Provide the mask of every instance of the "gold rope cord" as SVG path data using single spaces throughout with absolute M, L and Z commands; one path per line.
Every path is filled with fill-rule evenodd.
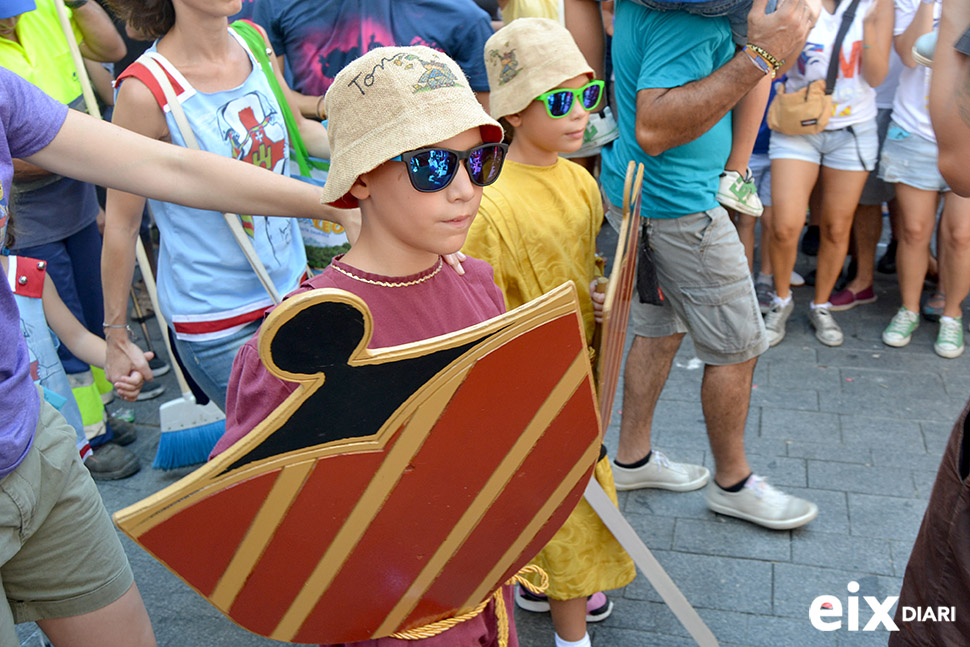
M 495 611 L 499 634 L 499 647 L 508 647 L 509 629 L 508 615 L 501 586 L 487 599 L 472 610 L 461 615 L 445 619 L 413 629 L 391 634 L 391 637 L 406 640 L 419 640 L 437 635 L 463 622 L 478 616 L 487 606 L 490 601 L 495 600 Z M 535 565 L 528 565 L 523 568 L 507 582 L 508 586 L 517 583 L 536 594 L 544 592 L 548 586 L 548 575 L 539 567 Z M 522 576 L 527 574 L 537 574 L 541 578 L 538 587 Z

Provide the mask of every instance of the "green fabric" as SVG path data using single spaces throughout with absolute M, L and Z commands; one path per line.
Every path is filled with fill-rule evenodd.
M 329 171 L 329 163 L 323 160 L 311 158 L 300 134 L 293 115 L 282 89 L 279 84 L 273 67 L 266 53 L 266 43 L 261 33 L 250 22 L 243 20 L 237 20 L 230 25 L 245 41 L 259 63 L 280 106 L 289 134 L 291 158 L 295 159 L 299 167 L 301 176 L 310 177 L 312 168 L 324 171 Z

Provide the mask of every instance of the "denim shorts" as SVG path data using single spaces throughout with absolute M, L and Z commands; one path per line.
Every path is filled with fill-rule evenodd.
M 658 280 L 666 301 L 662 306 L 643 304 L 634 296 L 631 308 L 631 323 L 635 335 L 655 338 L 690 332 L 697 357 L 706 364 L 715 365 L 737 364 L 758 356 L 768 348 L 767 337 L 744 250 L 735 228 L 722 206 L 710 210 L 674 218 L 646 220 L 647 229 L 657 268 Z M 617 222 L 622 210 L 611 203 L 608 208 L 610 222 Z
M 880 162 L 877 162 L 876 168 L 870 172 L 865 184 L 859 201 L 861 205 L 880 205 L 893 199 L 895 194 L 894 185 L 886 182 L 880 176 Z M 879 152 L 880 160 L 891 119 L 892 108 L 879 108 L 877 115 L 877 133 L 879 145 Z
M 765 207 L 771 207 L 771 168 L 770 159 L 768 155 L 764 153 L 753 153 L 750 158 L 749 165 L 757 190 L 759 198 Z
M 880 163 L 881 177 L 888 183 L 900 183 L 926 191 L 944 192 L 950 190 L 938 168 L 938 148 L 936 143 L 914 133 L 910 133 L 892 122 L 889 128 Z
M 33 444 L 22 463 L 0 481 L 0 575 L 7 605 L 0 605 L 0 645 L 18 645 L 14 623 L 81 615 L 101 609 L 121 597 L 133 585 L 133 575 L 117 533 L 112 524 L 95 483 L 81 461 L 76 445 L 76 432 L 56 410 L 41 397 L 41 406 Z
M 856 171 L 870 171 L 875 168 L 878 157 L 878 141 L 876 119 L 871 119 L 846 128 L 824 131 L 820 133 L 807 135 L 788 135 L 772 131 L 769 150 L 770 159 L 791 159 L 802 160 L 837 170 Z
M 226 395 L 233 362 L 238 351 L 258 330 L 263 319 L 258 319 L 243 326 L 229 336 L 207 341 L 188 341 L 175 338 L 176 350 L 186 369 L 201 390 L 224 412 Z
M 707 17 L 727 17 L 730 23 L 733 39 L 737 45 L 744 46 L 747 42 L 747 17 L 752 7 L 752 0 L 705 0 L 698 2 L 686 2 L 655 0 L 632 0 L 636 3 L 657 11 L 683 11 L 696 15 Z M 777 0 L 768 0 L 766 14 L 775 12 Z

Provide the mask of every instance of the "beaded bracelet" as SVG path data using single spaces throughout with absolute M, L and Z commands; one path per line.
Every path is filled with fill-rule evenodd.
M 325 113 L 323 104 L 325 97 L 324 95 L 320 95 L 316 103 L 316 113 L 318 118 L 322 120 L 326 118 L 326 113 Z
M 768 60 L 759 55 L 750 48 L 750 46 L 745 46 L 744 51 L 755 66 L 764 73 L 771 76 L 773 80 L 776 76 L 776 70 L 770 63 Z
M 783 66 L 785 62 L 784 59 L 780 61 L 763 48 L 759 46 L 748 43 L 744 48 L 753 52 L 763 59 L 772 67 L 775 72 Z

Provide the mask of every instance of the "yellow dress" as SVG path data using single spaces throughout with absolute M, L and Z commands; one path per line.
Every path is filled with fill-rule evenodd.
M 601 196 L 596 182 L 583 167 L 561 158 L 551 167 L 540 167 L 507 161 L 498 180 L 485 188 L 480 210 L 471 228 L 463 252 L 489 262 L 495 270 L 495 281 L 504 293 L 507 307 L 511 309 L 529 301 L 568 280 L 573 280 L 577 285 L 587 338 L 591 337 L 595 325 L 588 285 L 597 272 L 594 261 L 596 238 L 603 220 Z M 546 594 L 552 599 L 567 600 L 625 586 L 636 576 L 632 561 L 585 500 L 581 500 L 562 528 L 532 562 L 545 570 L 551 580 Z M 608 457 L 604 457 L 596 464 L 595 477 L 616 504 L 616 493 Z

